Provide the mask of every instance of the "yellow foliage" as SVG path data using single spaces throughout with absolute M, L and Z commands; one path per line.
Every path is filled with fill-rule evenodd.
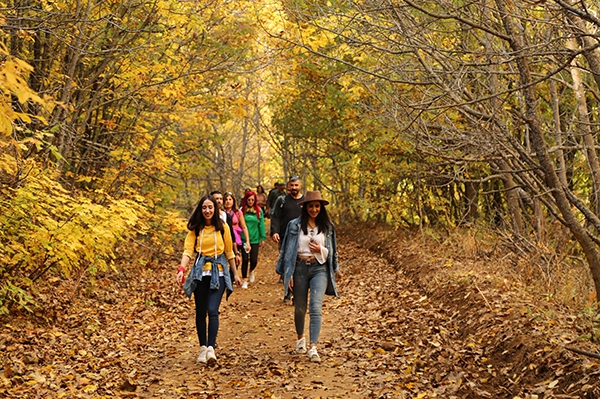
M 50 105 L 31 90 L 22 76 L 32 71 L 32 67 L 23 61 L 11 56 L 10 55 L 4 44 L 0 43 L 0 56 L 5 57 L 7 60 L 0 64 L 0 136 L 9 136 L 12 132 L 12 122 L 19 119 L 27 123 L 31 121 L 32 115 L 14 110 L 11 104 L 11 95 L 16 96 L 19 103 L 24 104 L 29 101 L 40 104 L 46 107 Z M 43 121 L 43 117 L 36 116 L 34 117 Z
M 101 201 L 94 201 L 80 193 L 68 191 L 55 180 L 56 176 L 51 172 L 33 164 L 27 178 L 16 188 L 0 188 L 0 224 L 4 227 L 0 232 L 0 276 L 4 282 L 0 287 L 0 313 L 6 312 L 6 301 L 17 301 L 8 294 L 27 289 L 38 278 L 48 270 L 52 273 L 68 277 L 74 268 L 87 267 L 90 271 L 99 270 L 107 271 L 115 257 L 113 249 L 120 243 L 147 232 L 148 227 L 145 221 L 149 218 L 144 198 L 140 196 L 134 199 L 115 199 L 104 195 Z

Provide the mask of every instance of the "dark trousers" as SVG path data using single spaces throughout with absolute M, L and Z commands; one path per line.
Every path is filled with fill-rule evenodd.
M 217 335 L 219 327 L 219 309 L 222 297 L 225 290 L 225 281 L 224 277 L 219 277 L 219 289 L 210 289 L 210 276 L 204 276 L 201 282 L 199 280 L 197 286 L 194 292 L 194 297 L 196 309 L 196 327 L 199 341 L 201 346 L 210 346 L 215 347 Z M 207 322 L 208 315 L 208 324 Z
M 242 250 L 242 262 L 241 266 L 242 270 L 242 277 L 245 279 L 248 275 L 248 264 L 250 264 L 250 271 L 256 270 L 258 260 L 259 244 L 251 244 L 251 249 L 250 253 L 246 253 L 245 250 Z

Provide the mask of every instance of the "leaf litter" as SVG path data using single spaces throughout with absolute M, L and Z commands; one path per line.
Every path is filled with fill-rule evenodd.
M 423 248 L 410 235 L 393 237 L 375 229 L 371 234 L 341 228 L 339 240 L 340 263 L 344 271 L 339 282 L 340 298 L 325 297 L 319 350 L 323 362 L 314 365 L 305 355 L 294 355 L 293 307 L 282 302 L 282 288 L 274 272 L 276 246 L 270 242 L 261 252 L 256 282 L 247 290 L 237 289 L 228 301 L 222 303 L 216 366 L 210 367 L 195 364 L 198 350 L 193 304 L 173 282 L 177 261 L 172 260 L 97 277 L 96 285 L 76 295 L 68 280 L 43 293 L 47 305 L 34 317 L 18 314 L 4 321 L 0 337 L 0 396 L 17 398 L 110 398 L 114 397 L 207 398 L 534 398 L 600 398 L 600 370 L 596 360 L 567 351 L 564 346 L 575 341 L 580 332 L 576 317 L 535 317 L 523 309 L 535 305 L 488 281 L 439 279 L 440 268 L 446 264 L 435 248 Z

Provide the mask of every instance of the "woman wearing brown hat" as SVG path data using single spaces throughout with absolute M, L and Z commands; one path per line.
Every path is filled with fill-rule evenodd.
M 296 353 L 306 353 L 307 349 L 304 333 L 305 319 L 308 301 L 308 293 L 310 289 L 310 317 L 309 330 L 310 348 L 307 353 L 311 361 L 320 362 L 320 357 L 317 350 L 317 345 L 321 328 L 323 299 L 325 294 L 337 296 L 337 289 L 335 281 L 335 275 L 338 271 L 338 259 L 335 229 L 328 216 L 325 206 L 329 203 L 322 198 L 320 191 L 307 191 L 304 201 L 299 203 L 302 207 L 301 216 L 289 222 L 281 245 L 281 249 L 276 269 L 278 274 L 283 275 L 285 295 L 293 291 L 295 309 L 294 318 L 297 335 L 296 348 Z

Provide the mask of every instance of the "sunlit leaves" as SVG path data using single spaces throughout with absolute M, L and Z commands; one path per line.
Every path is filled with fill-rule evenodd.
M 68 277 L 74 269 L 87 265 L 101 271 L 106 271 L 114 258 L 113 250 L 118 243 L 144 232 L 146 225 L 142 218 L 146 215 L 143 203 L 125 199 L 114 199 L 104 195 L 101 202 L 95 202 L 80 194 L 74 194 L 66 190 L 54 180 L 52 175 L 33 166 L 30 177 L 17 188 L 2 188 L 2 195 L 5 199 L 0 204 L 0 221 L 3 226 L 0 243 L 0 274 L 14 273 L 13 284 L 26 289 L 31 283 L 47 272 Z M 11 282 L 5 280 L 1 289 L 5 292 Z M 5 297 L 3 301 L 10 299 Z
M 32 67 L 24 61 L 10 55 L 4 44 L 0 43 L 0 58 L 7 58 L 0 65 L 0 135 L 10 135 L 13 130 L 12 123 L 18 120 L 25 123 L 30 123 L 33 117 L 44 122 L 44 115 L 33 115 L 27 112 L 17 111 L 11 102 L 11 96 L 15 96 L 20 106 L 24 107 L 27 102 L 36 103 L 45 106 L 51 106 L 30 88 L 25 80 L 27 75 L 32 71 Z

